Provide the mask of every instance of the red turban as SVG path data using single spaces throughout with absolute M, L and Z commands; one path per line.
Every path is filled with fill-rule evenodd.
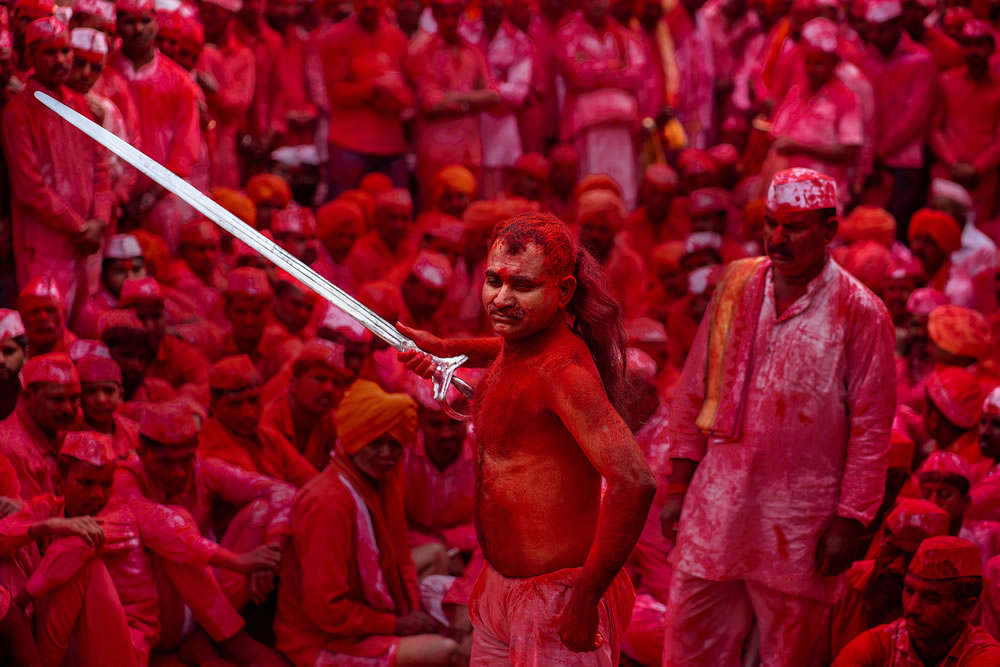
M 146 277 L 127 279 L 123 284 L 118 305 L 122 308 L 127 308 L 136 305 L 155 305 L 164 303 L 164 298 L 161 287 L 155 278 Z
M 124 259 L 141 258 L 143 255 L 142 249 L 136 237 L 132 234 L 115 234 L 110 237 L 105 245 L 103 256 L 104 259 Z
M 243 390 L 260 385 L 260 379 L 256 369 L 248 355 L 235 355 L 221 359 L 212 366 L 209 375 L 209 384 L 211 389 L 232 392 Z
M 793 168 L 780 171 L 775 174 L 769 186 L 766 201 L 768 211 L 790 210 L 803 211 L 837 208 L 837 190 L 836 181 L 828 175 L 807 168 Z
M 579 181 L 574 190 L 574 200 L 579 201 L 583 194 L 590 191 L 599 190 L 605 190 L 611 192 L 620 198 L 623 196 L 621 187 L 614 178 L 606 174 L 593 174 L 586 176 Z
M 114 382 L 120 385 L 123 383 L 121 370 L 119 364 L 112 359 L 101 356 L 88 355 L 77 360 L 76 365 L 80 379 L 82 383 Z
M 367 282 L 358 289 L 357 299 L 370 308 L 383 318 L 390 322 L 397 321 L 401 309 L 399 288 L 394 284 L 384 280 Z
M 625 207 L 619 195 L 612 191 L 605 189 L 595 189 L 583 192 L 577 201 L 576 220 L 579 224 L 588 221 L 595 217 L 599 217 L 601 222 L 618 230 L 624 225 L 626 217 Z
M 369 193 L 375 196 L 380 193 L 393 189 L 394 185 L 391 179 L 385 174 L 381 172 L 371 172 L 363 176 L 359 184 L 359 189 Z
M 316 211 L 317 229 L 318 239 L 323 240 L 334 233 L 343 229 L 351 229 L 359 236 L 365 232 L 365 214 L 356 204 L 339 199 L 326 203 Z
M 490 200 L 479 200 L 471 203 L 466 209 L 463 215 L 463 223 L 467 229 L 479 231 L 491 231 L 500 222 L 510 216 L 504 205 L 498 202 Z
M 23 310 L 27 307 L 41 303 L 44 304 L 53 304 L 61 310 L 63 306 L 62 296 L 55 279 L 48 277 L 32 278 L 21 291 L 19 295 L 18 304 L 18 309 Z
M 654 247 L 651 257 L 651 266 L 657 271 L 678 271 L 680 268 L 680 263 L 685 254 L 685 243 L 681 241 L 669 241 Z
M 877 241 L 859 241 L 837 249 L 834 254 L 835 258 L 839 264 L 863 284 L 875 293 L 880 293 L 884 287 L 892 265 L 892 258 L 888 249 Z
M 199 428 L 194 413 L 189 405 L 182 403 L 152 403 L 145 406 L 138 421 L 140 435 L 165 446 L 196 446 Z
M 950 515 L 935 504 L 924 500 L 912 498 L 899 498 L 896 506 L 886 519 L 886 525 L 892 534 L 900 535 L 908 529 L 917 529 L 924 534 L 922 539 L 948 534 L 950 527 Z
M 447 288 L 453 274 L 453 269 L 448 259 L 439 253 L 423 249 L 415 260 L 410 273 L 426 286 L 434 289 L 443 290 Z
M 62 353 L 50 353 L 30 358 L 24 362 L 20 375 L 23 388 L 38 383 L 49 383 L 79 387 L 80 379 L 76 368 L 69 356 Z
M 417 426 L 417 411 L 415 402 L 410 396 L 403 394 L 388 394 L 375 383 L 364 380 L 358 380 L 345 395 L 337 410 L 337 428 L 339 440 L 344 451 L 349 455 L 353 455 L 378 438 L 387 434 L 405 446 L 409 444 L 415 435 Z
M 375 212 L 386 208 L 399 209 L 404 209 L 410 211 L 413 209 L 413 202 L 409 191 L 401 188 L 391 190 L 380 193 L 375 197 Z
M 365 213 L 365 227 L 367 228 L 373 220 L 375 211 L 375 200 L 374 196 L 367 192 L 359 190 L 347 190 L 338 197 L 338 200 L 353 203 L 359 207 Z
M 77 362 L 85 357 L 93 356 L 111 359 L 110 349 L 104 343 L 98 340 L 78 339 L 69 345 L 68 354 L 73 361 Z
M 105 434 L 88 431 L 76 431 L 66 434 L 59 452 L 60 457 L 69 457 L 96 467 L 103 467 L 117 462 L 111 438 Z
M 937 290 L 930 288 L 920 288 L 913 291 L 907 301 L 906 306 L 907 312 L 919 315 L 928 315 L 936 308 L 949 303 L 948 297 L 943 293 Z
M 908 230 L 908 239 L 912 243 L 915 238 L 922 236 L 929 236 L 941 251 L 949 255 L 961 248 L 961 228 L 948 214 L 925 208 L 913 213 Z
M 958 578 L 982 576 L 982 561 L 979 547 L 968 541 L 957 537 L 945 536 L 936 536 L 925 540 L 921 543 L 909 567 L 908 573 L 926 580 L 945 580 Z
M 701 188 L 690 193 L 688 204 L 688 213 L 692 216 L 699 216 L 716 213 L 723 213 L 728 210 L 729 200 L 729 194 L 724 190 L 720 188 Z
M 280 234 L 299 234 L 309 236 L 315 236 L 317 227 L 316 219 L 310 209 L 293 204 L 274 213 L 271 219 L 271 231 L 276 236 Z
M 27 27 L 24 34 L 24 43 L 25 47 L 29 47 L 34 44 L 40 42 L 49 42 L 59 40 L 64 40 L 68 46 L 70 43 L 70 34 L 66 26 L 58 19 L 54 17 L 38 18 L 31 22 Z
M 918 477 L 926 473 L 937 473 L 945 475 L 961 477 L 971 483 L 973 476 L 971 465 L 958 455 L 952 452 L 941 450 L 937 450 L 930 455 L 919 468 L 918 473 Z
M 211 189 L 211 195 L 213 200 L 241 220 L 250 226 L 256 229 L 257 225 L 257 211 L 254 202 L 246 195 L 236 190 L 224 187 L 216 187 Z
M 321 366 L 330 370 L 341 376 L 350 376 L 354 374 L 347 368 L 345 360 L 345 352 L 343 346 L 320 338 L 315 338 L 306 343 L 293 365 L 293 375 L 299 376 L 312 367 Z
M 928 395 L 935 406 L 955 425 L 964 429 L 972 429 L 978 422 L 982 405 L 982 392 L 976 376 L 964 369 L 948 366 L 939 366 L 928 378 L 926 388 Z
M 140 332 L 145 330 L 143 324 L 133 309 L 119 309 L 107 310 L 99 316 L 97 325 L 103 340 L 108 332 L 114 330 L 123 330 Z
M 875 241 L 887 247 L 891 246 L 896 237 L 896 222 L 893 216 L 884 209 L 873 206 L 862 205 L 856 208 L 842 220 L 839 229 L 839 234 L 846 242 L 851 243 L 864 240 Z
M 941 305 L 930 312 L 928 323 L 928 333 L 932 341 L 945 351 L 958 356 L 969 357 L 981 360 L 989 356 L 992 348 L 992 333 L 989 325 L 984 316 L 977 311 L 954 305 Z
M 287 206 L 292 198 L 292 193 L 289 185 L 282 177 L 275 174 L 264 173 L 255 175 L 248 180 L 246 187 L 246 195 L 256 204 L 268 200 L 277 200 L 281 209 Z
M 239 296 L 251 298 L 271 298 L 274 294 L 267 275 L 263 270 L 250 267 L 241 267 L 230 272 L 227 281 L 227 285 L 223 293 L 228 298 Z
M 529 175 L 538 180 L 544 182 L 548 181 L 550 168 L 549 161 L 542 154 L 529 152 L 521 155 L 514 164 L 513 169 L 522 173 Z
M 205 219 L 193 220 L 185 224 L 180 231 L 179 238 L 180 244 L 205 244 L 218 243 L 220 239 L 220 233 L 215 224 Z
M 640 343 L 645 344 L 667 344 L 668 338 L 666 327 L 660 322 L 651 318 L 645 317 L 639 317 L 628 321 L 626 324 L 626 331 L 629 343 L 632 344 Z
M 146 265 L 147 274 L 156 278 L 163 278 L 167 273 L 170 260 L 170 254 L 166 244 L 162 238 L 146 230 L 133 230 L 131 233 L 139 242 Z
M 367 344 L 373 340 L 373 334 L 343 311 L 329 303 L 318 328 L 342 334 L 353 342 Z
M 675 170 L 665 164 L 653 164 L 646 168 L 643 177 L 643 187 L 653 187 L 673 191 L 677 188 L 679 179 Z

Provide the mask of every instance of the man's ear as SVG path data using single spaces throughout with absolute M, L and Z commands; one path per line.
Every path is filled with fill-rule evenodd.
M 562 278 L 559 282 L 560 295 L 559 302 L 561 308 L 566 308 L 574 296 L 577 285 L 577 281 L 575 277 L 571 275 Z
M 831 216 L 824 222 L 824 238 L 826 243 L 832 242 L 836 236 L 839 229 L 839 218 L 836 216 Z

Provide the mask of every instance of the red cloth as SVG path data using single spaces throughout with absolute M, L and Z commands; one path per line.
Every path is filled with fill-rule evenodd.
M 262 19 L 251 30 L 240 20 L 234 21 L 234 32 L 237 39 L 251 49 L 254 59 L 255 72 L 252 101 L 244 125 L 249 134 L 257 140 L 270 133 L 279 134 L 285 130 L 283 107 L 280 100 L 282 88 L 280 63 L 283 46 L 281 36 Z
M 336 440 L 336 427 L 333 411 L 315 420 L 304 437 L 299 437 L 292 416 L 290 392 L 285 391 L 265 407 L 260 423 L 262 430 L 271 429 L 294 445 L 295 449 L 317 470 L 325 468 L 329 461 L 329 455 Z
M 196 312 L 204 316 L 210 313 L 219 301 L 220 295 L 226 284 L 226 279 L 221 269 L 217 266 L 213 271 L 207 282 L 192 272 L 186 263 L 179 258 L 170 264 L 167 282 L 177 290 L 183 292 L 196 308 Z
M 28 413 L 23 404 L 19 404 L 12 413 L 0 423 L 0 454 L 5 456 L 16 471 L 22 497 L 28 498 L 45 493 L 55 493 L 55 481 L 58 475 L 57 460 L 59 446 L 58 439 L 50 440 L 41 430 Z
M 383 17 L 374 33 L 370 33 L 361 28 L 356 17 L 352 16 L 321 31 L 315 37 L 319 57 L 323 65 L 330 110 L 329 143 L 356 152 L 381 155 L 402 154 L 406 149 L 399 112 L 412 103 L 412 94 L 403 82 L 403 73 L 407 58 L 407 39 L 400 29 Z M 377 82 L 383 93 L 389 93 L 393 104 L 376 103 L 373 87 Z
M 291 483 L 300 488 L 317 474 L 316 468 L 300 455 L 283 436 L 273 431 L 260 429 L 254 438 L 246 438 L 231 431 L 215 418 L 209 418 L 199 434 L 199 450 L 202 456 L 218 458 L 247 471 L 260 474 Z
M 113 200 L 107 153 L 101 147 L 44 107 L 34 96 L 36 90 L 51 95 L 90 119 L 94 119 L 84 97 L 64 87 L 54 91 L 45 88 L 33 79 L 29 79 L 22 94 L 13 97 L 3 110 L 2 129 L 3 148 L 9 168 L 13 243 L 17 251 L 14 255 L 18 282 L 24 286 L 31 278 L 47 275 L 55 278 L 65 301 L 67 315 L 71 315 L 75 304 L 80 304 L 97 286 L 100 264 L 100 253 L 85 257 L 80 255 L 73 242 L 73 235 L 81 231 L 86 220 L 98 219 L 110 224 Z
M 216 187 L 240 188 L 241 181 L 237 155 L 237 143 L 239 131 L 244 122 L 254 94 L 256 69 L 253 52 L 239 41 L 231 27 L 224 39 L 217 46 L 220 58 L 207 69 L 218 80 L 219 88 L 215 93 L 205 95 L 212 119 L 216 122 L 212 155 L 211 186 Z M 203 63 L 206 49 L 199 64 Z
M 444 470 L 439 470 L 428 456 L 424 447 L 423 433 L 418 431 L 417 441 L 414 446 L 406 451 L 403 466 L 404 471 L 406 512 L 411 531 L 424 538 L 430 537 L 436 541 L 438 534 L 442 535 L 448 547 L 471 553 L 478 545 L 473 520 L 475 496 L 475 469 L 474 444 L 470 435 L 457 459 Z
M 286 132 L 279 139 L 279 144 L 292 146 L 312 144 L 314 140 L 315 126 L 318 111 L 310 94 L 309 77 L 316 75 L 310 68 L 318 68 L 314 46 L 309 34 L 301 25 L 293 24 L 288 26 L 281 35 L 283 48 L 281 57 L 278 63 L 278 70 L 281 82 L 281 108 L 285 115 Z M 304 124 L 292 124 L 287 117 L 287 112 L 295 112 L 308 117 L 311 121 Z
M 145 376 L 165 380 L 181 395 L 189 395 L 203 405 L 207 405 L 209 396 L 208 385 L 209 361 L 199 349 L 168 333 L 162 338 L 155 358 L 146 369 Z
M 924 663 L 913 646 L 907 631 L 905 619 L 900 619 L 890 624 L 879 626 L 864 633 L 849 644 L 834 661 L 833 667 L 923 667 Z M 938 664 L 965 667 L 985 667 L 1000 664 L 1000 645 L 981 628 L 968 625 L 945 658 Z
M 622 306 L 624 316 L 626 320 L 643 315 L 646 307 L 646 300 L 648 288 L 646 268 L 641 256 L 629 246 L 623 234 L 619 234 L 603 266 L 605 275 L 612 294 Z
M 297 496 L 292 521 L 294 527 L 292 541 L 283 558 L 277 616 L 275 620 L 276 647 L 299 664 L 314 664 L 321 650 L 367 657 L 382 656 L 399 641 L 393 637 L 397 618 L 419 607 L 416 571 L 409 553 L 399 478 L 383 480 L 380 493 L 364 479 L 349 460 L 339 454 L 324 471 L 304 487 Z M 364 522 L 362 512 L 367 512 L 371 524 Z M 383 593 L 378 600 L 369 599 L 376 592 Z
M 927 26 L 920 43 L 930 51 L 938 71 L 942 73 L 965 64 L 964 58 L 961 47 L 941 29 L 934 26 Z

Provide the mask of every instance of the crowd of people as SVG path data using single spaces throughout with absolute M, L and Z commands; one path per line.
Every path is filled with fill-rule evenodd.
M 18 664 L 462 665 L 477 664 L 972 666 L 1000 664 L 1000 64 L 1000 2 L 975 0 L 352 0 L 15 0 L 0 9 L 0 139 L 0 611 L 0 658 Z M 475 402 L 451 390 L 445 407 L 435 399 L 425 359 L 393 350 L 353 319 L 43 106 L 33 93 L 45 92 L 134 145 L 435 354 L 470 357 L 459 375 L 478 390 Z M 522 328 L 541 317 L 546 335 L 527 346 Z

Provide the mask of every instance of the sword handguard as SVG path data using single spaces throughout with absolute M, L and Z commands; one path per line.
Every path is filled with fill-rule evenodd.
M 401 351 L 409 349 L 419 350 L 431 358 L 434 364 L 434 371 L 431 379 L 434 399 L 440 403 L 444 412 L 454 419 L 461 421 L 470 421 L 472 416 L 459 413 L 450 406 L 447 399 L 447 393 L 449 386 L 453 386 L 465 397 L 471 400 L 474 395 L 474 388 L 463 380 L 455 376 L 455 372 L 469 359 L 466 355 L 442 358 L 423 351 L 412 341 L 405 338 L 397 349 Z

